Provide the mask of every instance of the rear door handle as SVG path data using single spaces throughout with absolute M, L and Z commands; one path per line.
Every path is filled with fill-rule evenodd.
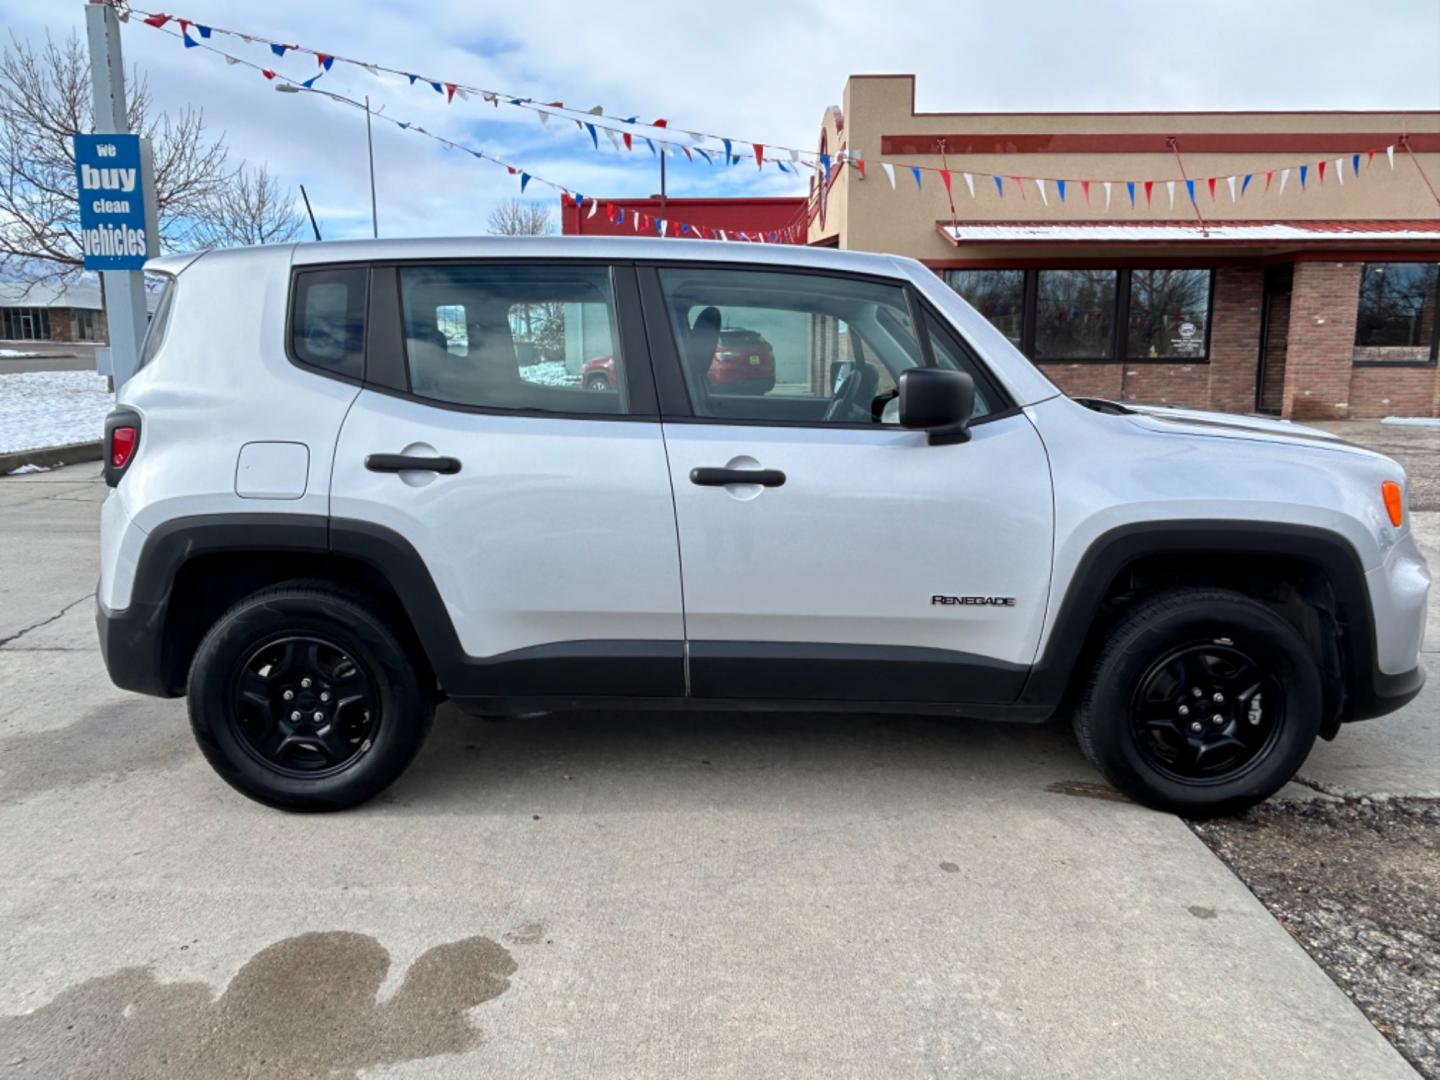
M 735 484 L 758 485 L 768 487 L 780 487 L 787 481 L 785 473 L 777 469 L 736 469 L 716 467 L 696 467 L 691 470 L 690 479 L 693 484 L 704 486 L 723 486 Z
M 365 467 L 372 472 L 395 473 L 406 471 L 429 471 L 447 475 L 458 473 L 461 469 L 461 462 L 456 458 L 445 456 L 423 456 L 399 454 L 370 454 L 365 459 Z

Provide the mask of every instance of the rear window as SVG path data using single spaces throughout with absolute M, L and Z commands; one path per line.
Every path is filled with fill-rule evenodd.
M 163 343 L 171 313 L 175 288 L 175 277 L 165 276 L 160 298 L 153 314 L 150 318 L 141 351 L 138 367 L 143 368 L 159 350 Z
M 292 355 L 301 362 L 341 376 L 359 379 L 363 373 L 364 333 L 364 314 L 367 296 L 368 271 L 364 266 L 303 271 L 295 275 L 290 330 Z

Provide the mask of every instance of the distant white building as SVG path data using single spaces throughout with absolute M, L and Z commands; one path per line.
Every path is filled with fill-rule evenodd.
M 0 281 L 0 340 L 14 341 L 107 342 L 108 336 L 99 285 L 81 282 L 65 285 Z M 147 309 L 152 315 L 159 295 L 147 295 Z

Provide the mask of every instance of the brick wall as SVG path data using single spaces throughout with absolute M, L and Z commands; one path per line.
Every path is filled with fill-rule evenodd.
M 1360 365 L 1354 367 L 1349 396 L 1351 404 L 1349 415 L 1356 418 L 1374 418 L 1388 416 L 1435 416 L 1437 377 L 1434 368 L 1370 367 Z
M 1266 326 L 1265 355 L 1265 367 L 1261 401 L 1262 408 L 1268 411 L 1280 411 L 1283 403 L 1284 383 L 1288 339 L 1291 297 L 1289 293 L 1275 293 L 1270 299 L 1270 316 Z
M 1351 404 L 1350 391 L 1361 262 L 1302 261 L 1295 264 L 1282 407 L 1282 415 L 1299 419 L 1341 419 L 1350 415 Z
M 1118 401 L 1122 397 L 1123 365 L 1110 363 L 1089 363 L 1079 364 L 1059 362 L 1047 362 L 1039 365 L 1041 371 L 1071 397 L 1099 397 Z
M 1209 408 L 1231 412 L 1252 412 L 1255 407 L 1264 276 L 1263 267 L 1257 266 L 1217 267 L 1214 277 L 1210 339 L 1208 402 Z
M 1187 364 L 1131 363 L 1123 367 L 1122 399 L 1126 400 L 1203 408 L 1207 408 L 1209 373 L 1207 365 Z

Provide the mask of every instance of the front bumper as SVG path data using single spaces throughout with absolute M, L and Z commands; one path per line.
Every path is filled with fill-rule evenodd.
M 1427 672 L 1424 666 L 1418 664 L 1414 669 L 1394 676 L 1374 669 L 1368 688 L 1357 688 L 1350 720 L 1360 720 L 1376 718 L 1396 711 L 1412 701 L 1420 692 L 1426 682 Z

